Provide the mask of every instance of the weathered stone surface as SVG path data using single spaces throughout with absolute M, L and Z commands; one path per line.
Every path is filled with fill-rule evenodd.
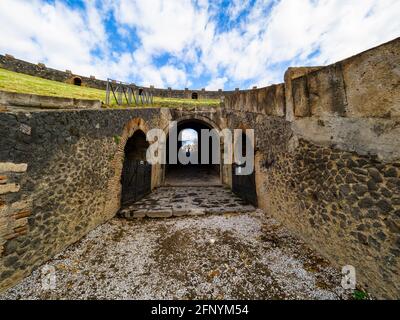
M 255 208 L 251 205 L 246 204 L 229 190 L 220 186 L 215 187 L 195 186 L 190 187 L 165 187 L 159 188 L 153 193 L 141 200 L 120 210 L 120 216 L 127 218 L 138 218 L 134 213 L 141 212 L 146 216 L 152 218 L 167 218 L 173 216 L 179 217 L 184 216 L 192 216 L 210 214 L 243 213 L 254 212 Z
M 292 82 L 292 92 L 294 107 L 294 113 L 295 117 L 307 117 L 311 115 L 311 110 L 310 110 L 308 90 L 307 83 L 307 78 L 305 77 L 299 77 L 301 78 L 294 79 Z
M 346 114 L 347 101 L 341 69 L 340 65 L 333 65 L 314 72 L 310 73 L 305 76 L 308 87 L 307 92 L 309 97 L 310 111 L 311 115 L 320 117 L 330 113 L 339 116 L 345 116 Z
M 197 109 L 138 109 L 20 112 L 12 109 L 0 113 L 0 161 L 6 168 L 7 183 L 0 185 L 21 184 L 20 192 L 8 192 L 0 196 L 0 290 L 10 286 L 69 244 L 73 243 L 97 226 L 114 216 L 120 207 L 121 169 L 125 143 L 132 131 L 138 128 L 166 128 L 169 120 L 185 120 L 208 121 L 220 129 L 251 128 L 255 130 L 256 144 L 256 170 L 255 181 L 260 207 L 275 217 L 325 255 L 339 267 L 350 264 L 357 268 L 359 285 L 369 284 L 369 291 L 379 297 L 400 297 L 398 247 L 400 191 L 400 129 L 397 118 L 398 96 L 393 62 L 397 61 L 397 44 L 392 43 L 372 53 L 350 59 L 342 63 L 293 80 L 290 92 L 282 85 L 238 93 L 226 99 L 225 108 Z M 171 189 L 163 200 L 159 199 L 157 210 L 171 210 L 171 215 L 175 212 L 190 212 L 200 207 L 200 212 L 231 212 L 246 206 L 231 194 L 227 203 L 212 201 L 231 191 L 220 188 L 196 193 L 183 200 L 170 201 L 175 191 Z M 294 110 L 298 117 L 287 122 L 281 111 L 289 112 L 280 104 L 282 91 L 293 96 Z M 153 172 L 152 187 L 160 185 L 163 169 L 159 165 Z M 224 182 L 232 186 L 232 168 L 228 166 L 221 169 Z M 130 218 L 149 212 L 145 199 L 141 204 L 144 211 L 135 210 L 124 212 Z M 21 203 L 26 199 L 35 199 L 32 208 L 13 208 L 13 203 Z M 16 169 L 15 164 L 28 164 L 29 170 L 25 167 Z M 349 73 L 352 68 L 356 71 L 358 79 Z M 342 95 L 343 84 L 350 94 Z M 385 70 L 390 73 L 387 80 L 383 78 Z M 374 74 L 374 62 L 380 70 Z M 386 88 L 383 92 L 377 93 L 378 88 Z M 320 91 L 326 96 L 317 97 Z M 367 84 L 372 78 L 376 83 Z M 377 106 L 380 99 L 383 106 Z
M 0 195 L 3 194 L 19 192 L 20 188 L 20 186 L 14 183 L 9 183 L 11 184 L 0 184 Z
M 341 63 L 343 71 L 344 82 L 346 83 L 347 101 L 348 101 L 347 112 L 348 116 L 353 117 L 396 117 L 400 116 L 400 92 L 398 88 L 400 84 L 399 70 L 400 60 L 400 41 L 397 39 L 383 46 L 368 51 L 354 57 L 348 59 Z
M 19 173 L 28 171 L 27 170 L 27 166 L 29 166 L 25 163 L 19 163 L 19 164 L 8 162 L 0 162 L 0 173 L 9 172 L 14 172 Z

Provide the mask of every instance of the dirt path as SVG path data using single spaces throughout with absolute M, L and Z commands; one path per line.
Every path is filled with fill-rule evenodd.
M 301 242 L 292 236 L 274 220 L 257 211 L 252 213 L 213 215 L 164 219 L 142 219 L 129 221 L 121 218 L 116 218 L 92 231 L 84 238 L 50 261 L 47 266 L 54 266 L 56 273 L 56 288 L 52 290 L 42 290 L 42 269 L 36 270 L 32 275 L 1 296 L 0 299 L 262 299 L 345 299 L 350 296 L 340 287 L 341 275 L 323 259 L 316 255 Z

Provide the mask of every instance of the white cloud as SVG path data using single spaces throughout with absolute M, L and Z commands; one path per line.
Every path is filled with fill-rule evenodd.
M 232 0 L 231 3 L 231 4 L 228 9 L 228 16 L 229 16 L 231 20 L 233 20 L 237 19 L 240 14 L 249 6 L 250 1 L 248 0 Z
M 209 50 L 204 52 L 202 63 L 210 68 L 216 78 L 221 72 L 232 81 L 240 82 L 251 80 L 257 84 L 264 81 L 264 86 L 270 83 L 283 80 L 284 66 L 279 70 L 281 74 L 278 78 L 276 64 L 289 62 L 293 65 L 316 64 L 323 64 L 332 63 L 392 39 L 400 35 L 400 1 L 394 0 L 355 0 L 351 1 L 337 0 L 282 0 L 276 3 L 271 12 L 267 16 L 263 9 L 272 2 L 259 0 L 252 8 L 245 22 L 233 29 L 215 36 L 213 43 Z M 320 54 L 312 59 L 307 57 L 312 53 L 318 49 Z
M 43 62 L 55 68 L 63 69 L 71 69 L 76 72 L 87 74 L 102 75 L 101 70 L 95 68 L 94 61 L 91 51 L 105 44 L 105 34 L 103 26 L 94 8 L 90 6 L 85 17 L 81 11 L 70 9 L 56 0 L 55 5 L 36 0 L 31 1 L 17 0 L 1 0 L 0 5 L 0 19 L 1 23 L 0 34 L 0 52 L 10 53 L 19 58 L 34 62 Z
M 283 74 L 287 65 L 320 65 L 334 62 L 400 36 L 400 0 L 257 0 L 251 6 L 248 0 L 233 0 L 227 8 L 221 8 L 221 1 L 195 0 L 84 0 L 85 8 L 74 9 L 59 0 L 52 3 L 42 0 L 0 0 L 0 7 L 0 52 L 12 54 L 19 58 L 34 62 L 44 62 L 49 66 L 63 70 L 68 69 L 83 75 L 95 75 L 101 78 L 109 77 L 126 81 L 130 80 L 143 85 L 153 84 L 158 87 L 188 87 L 203 75 L 212 78 L 207 85 L 207 89 L 227 89 L 247 83 L 262 86 L 283 80 Z M 217 25 L 218 10 L 226 10 L 232 22 L 245 10 L 247 14 L 238 23 L 226 26 L 221 32 Z M 109 40 L 114 32 L 128 41 L 136 41 L 137 48 L 133 49 L 123 43 L 111 48 Z M 107 30 L 106 19 L 113 15 L 116 21 L 116 30 Z M 158 68 L 156 59 L 166 54 L 170 57 Z M 309 56 L 318 49 L 318 55 Z
M 224 89 L 225 85 L 225 84 L 228 80 L 228 78 L 224 77 L 220 77 L 222 78 L 215 78 L 210 81 L 206 87 L 207 90 L 213 90 Z

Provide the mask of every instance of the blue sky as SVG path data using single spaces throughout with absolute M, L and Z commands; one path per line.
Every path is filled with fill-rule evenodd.
M 42 62 L 51 67 L 63 70 L 68 69 L 85 76 L 92 75 L 104 79 L 108 77 L 142 85 L 154 85 L 158 87 L 224 89 L 259 87 L 283 81 L 284 72 L 290 66 L 325 65 L 342 59 L 400 36 L 400 0 L 160 0 L 0 0 L 0 54 L 9 53 L 18 58 L 36 63 Z

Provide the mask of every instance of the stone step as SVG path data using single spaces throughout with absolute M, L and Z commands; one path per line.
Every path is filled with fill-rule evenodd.
M 247 213 L 256 211 L 255 207 L 246 203 L 225 186 L 220 185 L 215 187 L 206 186 L 209 188 L 203 187 L 160 187 L 151 194 L 136 203 L 129 205 L 121 209 L 118 216 L 128 219 L 155 218 L 165 218 L 189 216 L 196 216 L 212 214 L 218 214 Z

